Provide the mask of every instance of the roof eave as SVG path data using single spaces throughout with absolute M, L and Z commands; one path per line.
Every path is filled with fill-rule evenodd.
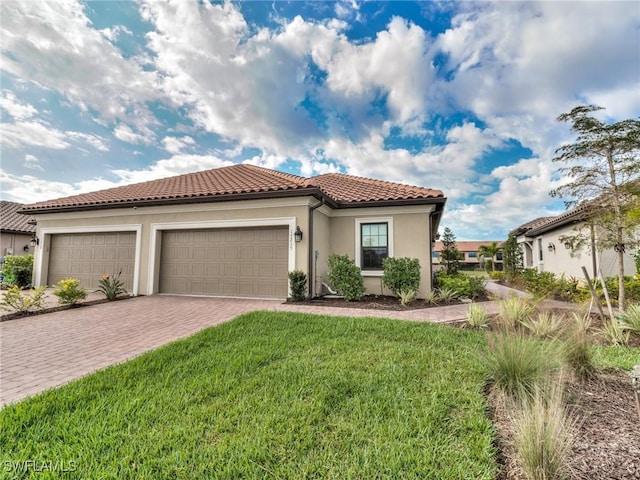
M 337 202 L 337 208 L 357 208 L 374 207 L 397 206 L 420 205 L 437 205 L 436 210 L 441 210 L 446 202 L 446 197 L 427 197 L 423 198 L 400 199 L 378 200 L 370 200 L 354 202 Z
M 57 206 L 53 206 L 19 210 L 18 213 L 31 215 L 38 214 L 87 211 L 125 208 L 193 204 L 249 200 L 298 197 L 303 196 L 313 196 L 319 199 L 325 198 L 325 202 L 335 208 L 335 202 L 327 197 L 317 188 L 306 188 L 253 192 L 196 196 L 198 197 L 184 197 L 143 200 L 132 200 L 120 202 L 97 203 L 81 205 Z

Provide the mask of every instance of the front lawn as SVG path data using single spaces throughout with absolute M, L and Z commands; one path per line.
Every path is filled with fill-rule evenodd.
M 18 478 L 116 478 L 120 479 L 263 478 L 395 479 L 400 478 L 467 479 L 495 478 L 496 471 L 494 437 L 483 395 L 486 372 L 477 356 L 486 346 L 484 334 L 450 327 L 369 318 L 361 319 L 281 313 L 255 312 L 114 367 L 0 410 L 0 460 L 5 471 Z M 61 475 L 60 466 L 72 471 Z

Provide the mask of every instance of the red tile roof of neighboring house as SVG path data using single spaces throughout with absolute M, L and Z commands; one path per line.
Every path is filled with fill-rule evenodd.
M 463 252 L 478 252 L 481 246 L 490 245 L 493 241 L 456 241 L 456 246 L 458 251 Z M 432 251 L 440 252 L 443 248 L 443 243 L 440 241 L 436 241 Z M 503 242 L 497 241 L 498 245 L 501 246 Z
M 41 202 L 24 206 L 23 212 L 43 212 L 47 211 L 104 208 L 123 206 L 227 200 L 274 197 L 312 195 L 325 199 L 336 207 L 367 203 L 399 201 L 410 203 L 437 203 L 445 201 L 442 191 L 438 190 L 340 174 L 328 174 L 307 178 L 297 176 L 247 164 L 239 164 L 230 166 L 161 179 Z
M 23 208 L 23 204 L 7 201 L 0 201 L 0 231 L 6 232 L 31 234 L 36 231 L 35 225 L 27 223 L 30 221 L 34 221 L 33 217 L 28 216 L 16 213 Z

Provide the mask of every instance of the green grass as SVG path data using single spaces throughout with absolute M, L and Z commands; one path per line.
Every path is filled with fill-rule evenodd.
M 477 354 L 487 349 L 483 333 L 434 325 L 378 319 L 362 319 L 278 313 L 254 312 L 227 323 L 14 405 L 0 410 L 0 461 L 4 467 L 9 462 L 73 462 L 77 469 L 66 477 L 102 479 L 280 478 L 391 479 L 401 478 L 464 479 L 495 478 L 494 437 L 482 392 L 487 374 Z M 65 478 L 58 472 L 30 472 L 19 478 Z
M 612 369 L 629 371 L 633 369 L 634 365 L 640 364 L 640 349 L 632 347 L 614 346 L 593 346 L 593 352 L 594 362 L 597 368 L 602 369 Z

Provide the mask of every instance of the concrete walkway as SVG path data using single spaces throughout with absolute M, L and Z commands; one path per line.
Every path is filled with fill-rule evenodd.
M 154 295 L 33 316 L 0 323 L 0 406 L 63 384 L 107 366 L 122 362 L 175 340 L 189 336 L 205 328 L 228 321 L 244 313 L 257 310 L 280 311 L 359 317 L 370 316 L 422 322 L 453 322 L 465 319 L 467 305 L 457 305 L 416 310 L 392 311 L 285 304 L 280 301 L 228 299 L 197 297 Z M 482 303 L 489 313 L 497 312 L 497 302 Z

